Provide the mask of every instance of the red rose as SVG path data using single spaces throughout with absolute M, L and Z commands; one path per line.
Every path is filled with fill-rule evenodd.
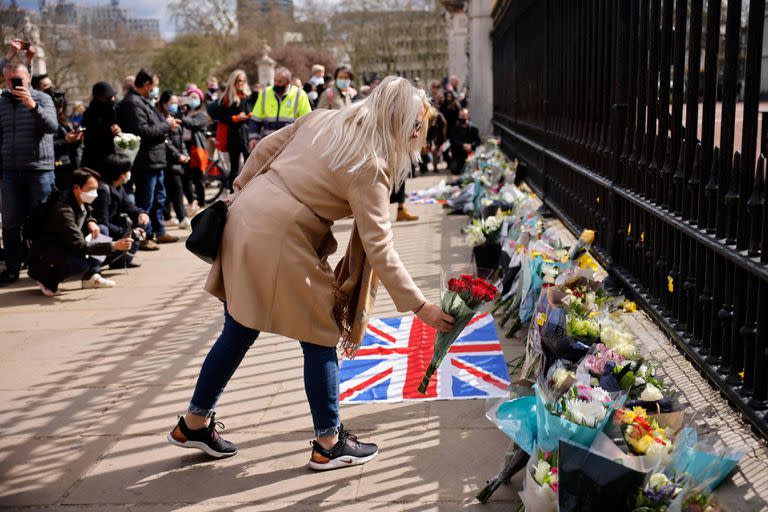
M 453 279 L 453 284 L 452 286 L 449 280 L 449 291 L 455 292 L 460 294 L 465 292 L 468 290 L 468 286 L 466 282 L 457 279 Z
M 464 281 L 470 283 L 473 281 L 473 277 L 471 275 L 465 274 L 463 274 L 459 277 Z

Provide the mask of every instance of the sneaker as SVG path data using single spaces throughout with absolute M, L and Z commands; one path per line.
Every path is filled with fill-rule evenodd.
M 419 219 L 419 216 L 413 215 L 407 211 L 403 206 L 402 208 L 398 208 L 397 216 L 396 221 L 415 221 Z
M 185 448 L 193 448 L 198 449 L 213 457 L 219 458 L 230 457 L 236 454 L 238 450 L 235 444 L 225 440 L 220 436 L 216 428 L 225 429 L 224 425 L 220 422 L 215 422 L 215 413 L 212 413 L 208 427 L 192 430 L 187 427 L 183 416 L 179 417 L 179 420 L 176 426 L 171 432 L 167 434 L 167 440 L 173 445 Z
M 186 217 L 178 223 L 178 228 L 184 230 L 186 230 L 191 228 L 191 222 L 189 218 L 190 217 Z
M 162 235 L 156 237 L 156 242 L 160 244 L 173 243 L 178 241 L 179 239 L 178 237 L 166 233 Z
M 169 226 L 177 226 L 179 225 L 179 221 L 175 218 L 171 218 L 167 220 L 164 220 L 164 225 Z
M 159 245 L 153 240 L 147 239 L 142 242 L 141 242 L 139 246 L 139 250 L 146 251 L 156 251 L 160 249 Z
M 310 468 L 316 470 L 329 470 L 356 465 L 363 464 L 375 458 L 378 453 L 378 445 L 371 443 L 365 443 L 358 441 L 357 437 L 344 430 L 343 424 L 340 429 L 339 440 L 330 450 L 326 450 L 316 441 L 312 441 L 311 444 L 313 449 L 309 463 Z
M 39 282 L 38 281 L 38 285 L 43 295 L 47 297 L 53 297 L 58 294 L 56 293 L 58 292 L 53 291 L 41 283 Z
M 103 278 L 100 274 L 95 274 L 87 280 L 82 280 L 81 283 L 83 289 L 107 288 L 111 288 L 117 285 L 115 281 Z
M 18 281 L 19 277 L 19 272 L 11 272 L 5 269 L 0 275 L 0 287 L 6 286 Z

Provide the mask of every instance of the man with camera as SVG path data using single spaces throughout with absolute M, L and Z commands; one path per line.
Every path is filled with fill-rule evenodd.
M 22 237 L 22 225 L 32 209 L 47 199 L 54 186 L 54 158 L 53 135 L 59 128 L 53 100 L 48 94 L 30 89 L 30 74 L 26 64 L 11 60 L 4 65 L 3 72 L 7 88 L 0 96 L 0 158 L 2 162 L 2 177 L 0 181 L 0 192 L 2 196 L 2 216 L 3 222 L 2 235 L 6 256 L 6 268 L 0 275 L 0 286 L 8 285 L 18 280 L 25 252 Z
M 141 265 L 133 259 L 139 246 L 146 238 L 145 228 L 150 221 L 149 215 L 131 201 L 123 185 L 131 179 L 131 160 L 128 156 L 121 154 L 111 154 L 106 157 L 101 166 L 102 175 L 104 179 L 99 185 L 97 198 L 93 204 L 94 217 L 102 233 L 113 238 L 122 237 L 130 237 L 134 242 L 130 251 L 113 255 L 107 259 L 110 268 L 135 268 Z M 145 242 L 155 244 L 151 240 Z
M 70 277 L 80 275 L 82 288 L 110 288 L 115 286 L 115 282 L 104 278 L 100 274 L 101 262 L 92 255 L 110 255 L 131 250 L 134 241 L 128 237 L 109 242 L 93 242 L 100 235 L 100 229 L 92 213 L 90 205 L 98 197 L 99 174 L 87 168 L 81 168 L 73 172 L 72 179 L 73 187 L 65 191 L 59 191 L 47 202 L 37 208 L 25 227 L 25 231 L 32 240 L 29 261 L 29 275 L 38 282 L 42 293 L 46 296 L 56 295 L 59 283 Z M 91 241 L 86 240 L 86 232 L 91 236 Z
M 166 198 L 166 193 L 163 181 L 163 173 L 167 166 L 165 141 L 172 128 L 177 129 L 182 122 L 172 116 L 163 117 L 152 104 L 150 98 L 159 98 L 159 79 L 157 75 L 142 68 L 136 75 L 133 90 L 128 92 L 117 108 L 117 123 L 124 132 L 138 135 L 141 139 L 140 148 L 133 165 L 133 181 L 135 185 L 135 196 L 136 204 L 150 215 L 150 223 L 147 227 L 147 236 L 155 236 L 157 243 L 170 243 L 178 241 L 178 237 L 166 233 L 163 221 L 163 208 Z

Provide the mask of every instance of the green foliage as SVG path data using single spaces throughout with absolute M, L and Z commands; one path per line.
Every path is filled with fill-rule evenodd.
M 168 44 L 155 57 L 152 67 L 160 75 L 161 90 L 171 90 L 178 94 L 183 94 L 186 84 L 195 82 L 200 88 L 205 88 L 205 79 L 220 67 L 224 56 L 223 52 L 212 37 L 192 34 L 185 34 L 178 37 Z

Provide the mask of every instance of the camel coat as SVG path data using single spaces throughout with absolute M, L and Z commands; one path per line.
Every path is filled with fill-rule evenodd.
M 390 294 L 399 312 L 406 312 L 416 308 L 426 300 L 405 268 L 394 248 L 389 209 L 390 177 L 388 172 L 377 172 L 373 165 L 354 172 L 330 172 L 327 158 L 320 157 L 329 140 L 328 130 L 321 131 L 339 111 L 322 110 L 313 112 L 263 139 L 251 154 L 234 184 L 238 194 L 230 207 L 218 258 L 214 261 L 205 287 L 208 292 L 226 302 L 230 314 L 240 323 L 248 327 L 324 346 L 335 346 L 341 334 L 332 314 L 334 303 L 334 272 L 326 260 L 338 247 L 331 230 L 334 221 L 354 215 L 366 256 L 374 272 Z M 254 177 L 272 154 L 280 148 L 294 131 L 295 136 L 264 173 Z

